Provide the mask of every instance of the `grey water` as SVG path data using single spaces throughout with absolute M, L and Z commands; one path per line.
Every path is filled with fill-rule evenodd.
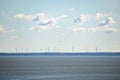
M 120 56 L 0 56 L 0 80 L 120 80 Z

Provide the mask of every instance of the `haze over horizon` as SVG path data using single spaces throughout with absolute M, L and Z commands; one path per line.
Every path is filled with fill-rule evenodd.
M 87 48 L 90 52 L 95 50 L 97 48 L 104 52 L 120 52 L 120 10 L 119 8 L 120 0 L 67 0 L 17 0 L 0 0 L 0 52 L 15 52 L 16 47 L 19 53 L 23 48 L 23 51 L 36 52 L 48 50 L 53 51 L 59 49 L 61 50 L 59 51 L 66 51 L 71 52 L 73 47 L 75 52 L 81 51 L 85 51 Z

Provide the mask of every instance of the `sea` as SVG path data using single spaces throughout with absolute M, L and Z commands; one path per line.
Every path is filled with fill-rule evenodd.
M 0 80 L 120 80 L 120 53 L 0 53 Z

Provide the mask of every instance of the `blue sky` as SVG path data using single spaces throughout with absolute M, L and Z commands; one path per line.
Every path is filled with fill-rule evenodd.
M 88 49 L 88 51 L 95 51 L 96 46 L 100 51 L 120 51 L 120 26 L 119 28 L 120 22 L 120 10 L 119 8 L 120 0 L 18 0 L 0 0 L 0 52 L 15 52 L 15 48 L 17 48 L 17 51 L 20 52 L 22 48 L 25 53 L 26 51 L 33 52 L 46 51 L 48 50 L 52 52 L 53 51 L 66 51 L 70 52 L 72 51 L 72 47 L 74 47 L 74 51 L 78 52 L 78 51 L 82 52 L 86 49 Z

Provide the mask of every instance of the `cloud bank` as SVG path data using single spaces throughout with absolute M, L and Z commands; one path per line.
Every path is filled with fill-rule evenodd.
M 80 16 L 75 19 L 74 22 L 75 23 L 77 27 L 73 28 L 73 30 L 72 31 L 76 33 L 77 32 L 86 31 L 91 32 L 104 31 L 106 33 L 111 33 L 119 31 L 115 28 L 115 26 L 116 22 L 112 13 L 98 13 L 94 14 L 80 14 Z M 94 25 L 90 27 L 90 26 L 80 28 L 82 27 L 80 26 L 85 26 L 83 25 L 87 22 L 92 23 L 94 23 Z M 100 23 L 97 22 L 101 21 L 100 22 Z
M 13 32 L 17 31 L 14 29 L 7 29 L 2 25 L 0 25 L 0 33 L 4 33 Z
M 68 16 L 64 15 L 56 17 L 51 17 L 43 13 L 37 13 L 39 14 L 31 15 L 19 14 L 15 15 L 15 18 L 18 19 L 23 19 L 24 20 L 36 22 L 36 26 L 35 27 L 31 27 L 30 30 L 34 31 L 39 30 L 37 31 L 48 30 L 55 28 L 57 28 L 57 24 L 59 20 L 60 21 L 62 19 L 67 17 Z
M 95 14 L 80 14 L 80 16 L 76 17 L 77 18 L 73 20 L 74 24 L 76 25 L 72 30 L 72 32 L 76 33 L 79 32 L 87 31 L 88 32 L 93 32 L 104 31 L 106 33 L 111 33 L 119 31 L 115 28 L 115 26 L 116 22 L 112 13 L 97 13 Z M 58 26 L 58 22 L 67 17 L 68 16 L 64 15 L 56 17 L 52 17 L 44 13 L 38 13 L 33 15 L 29 14 L 30 15 L 22 14 L 17 14 L 13 17 L 16 19 L 21 19 L 27 21 L 35 22 L 36 24 L 36 26 L 31 26 L 29 29 L 29 30 L 34 31 L 44 31 L 49 30 L 60 27 Z M 89 27 L 88 23 L 94 23 L 94 25 L 90 26 Z M 86 22 L 88 26 L 84 27 L 83 27 Z

